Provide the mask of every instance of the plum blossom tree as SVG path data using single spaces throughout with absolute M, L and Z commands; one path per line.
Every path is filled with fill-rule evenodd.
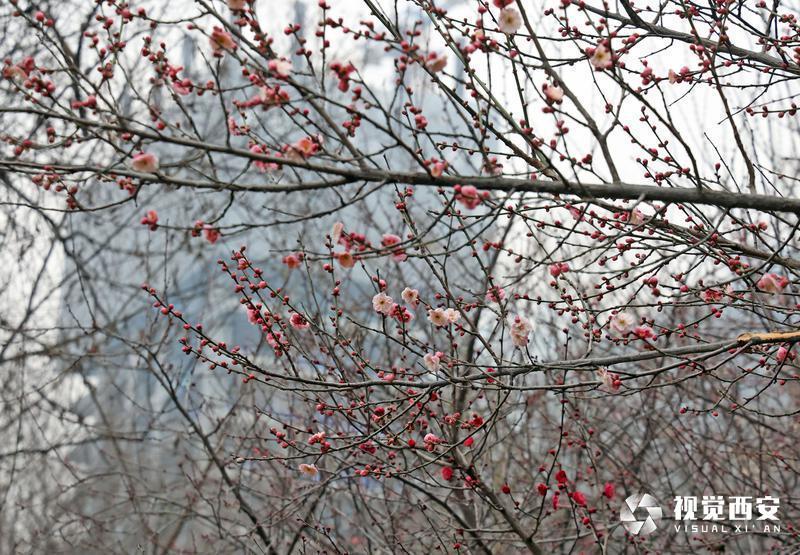
M 795 552 L 798 545 L 798 345 L 800 316 L 797 86 L 800 75 L 800 7 L 796 2 L 532 0 L 430 0 L 296 1 L 287 11 L 266 0 L 94 1 L 9 0 L 0 6 L 5 41 L 0 89 L 3 271 L 0 364 L 3 371 L 0 466 L 0 550 L 9 552 L 486 553 Z M 779 497 L 781 528 L 743 535 L 734 531 L 631 533 L 621 526 L 618 513 L 625 497 L 646 490 L 666 505 L 677 495 Z

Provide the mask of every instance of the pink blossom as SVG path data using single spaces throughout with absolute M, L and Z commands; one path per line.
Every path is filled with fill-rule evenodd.
M 340 265 L 344 268 L 348 269 L 354 267 L 356 260 L 354 256 L 348 251 L 339 253 L 335 253 L 334 256 Z
M 603 489 L 603 495 L 607 498 L 609 499 L 613 499 L 615 495 L 615 488 L 614 484 L 610 482 L 606 482 Z
M 289 146 L 289 153 L 294 159 L 299 161 L 303 159 L 306 159 L 317 153 L 319 149 L 319 144 L 313 137 L 304 137 Z
M 648 326 L 639 326 L 633 329 L 633 334 L 640 339 L 650 339 L 655 337 L 654 331 Z
M 498 29 L 505 34 L 513 34 L 517 32 L 521 26 L 522 20 L 520 13 L 515 8 L 503 8 L 498 15 Z
M 788 277 L 772 273 L 767 273 L 760 278 L 756 285 L 758 289 L 765 292 L 774 294 L 781 293 L 786 287 L 790 283 Z
M 780 346 L 776 353 L 776 360 L 779 362 L 784 362 L 787 357 L 789 353 L 789 350 L 784 346 Z
M 232 37 L 231 34 L 219 27 L 215 26 L 210 36 L 210 44 L 215 54 L 219 54 L 224 50 L 231 51 L 235 50 L 237 46 Z
M 260 317 L 260 315 L 259 311 L 254 309 L 248 308 L 247 311 L 248 315 L 248 319 L 250 323 L 257 324 Z
M 154 154 L 146 152 L 142 152 L 133 157 L 131 165 L 134 170 L 145 173 L 155 173 L 159 168 L 159 160 Z
M 461 313 L 457 310 L 452 308 L 448 308 L 443 312 L 445 317 L 449 323 L 456 323 L 461 317 Z
M 204 224 L 203 229 L 204 235 L 207 241 L 212 244 L 215 244 L 221 235 L 221 232 L 217 229 L 207 224 Z
M 435 353 L 428 353 L 424 355 L 423 360 L 424 364 L 428 370 L 436 372 L 440 367 L 441 357 L 442 353 L 437 352 Z
M 391 315 L 400 322 L 407 323 L 411 321 L 415 318 L 414 314 L 409 311 L 406 307 L 398 304 L 394 304 L 393 306 Z
M 442 71 L 446 67 L 447 63 L 447 58 L 444 56 L 434 52 L 430 52 L 425 62 L 425 67 L 429 69 L 431 72 L 436 73 Z
M 267 342 L 276 352 L 279 356 L 283 349 L 288 343 L 285 337 L 280 333 L 268 332 L 265 337 Z
M 401 243 L 401 238 L 394 234 L 384 234 L 381 240 L 381 244 L 386 247 L 389 247 Z
M 573 206 L 568 206 L 568 210 L 575 221 L 584 221 L 584 219 L 583 212 L 577 208 Z
M 580 506 L 586 506 L 586 500 L 585 496 L 582 492 L 578 491 L 576 491 L 571 494 L 572 499 L 575 503 Z
M 140 221 L 141 224 L 149 226 L 150 230 L 153 231 L 157 229 L 158 217 L 158 213 L 154 210 L 149 210 L 146 214 Z
M 556 278 L 565 273 L 569 272 L 570 268 L 567 263 L 555 263 L 549 266 L 549 272 L 552 276 Z
M 341 222 L 335 222 L 332 227 L 331 236 L 332 243 L 335 244 L 339 243 L 340 239 L 341 239 L 344 228 L 344 224 Z
M 323 431 L 321 431 L 316 433 L 309 437 L 308 444 L 313 445 L 317 443 L 322 443 L 325 439 L 327 434 Z
M 723 291 L 716 289 L 710 288 L 705 290 L 701 293 L 701 297 L 704 301 L 708 303 L 721 301 L 723 297 Z
M 396 235 L 392 234 L 384 234 L 381 241 L 381 245 L 385 247 L 390 247 L 398 244 L 402 241 L 400 237 Z M 394 249 L 392 253 L 393 258 L 398 261 L 403 261 L 407 259 L 407 256 L 404 249 Z
M 89 95 L 85 101 L 80 101 L 76 100 L 71 103 L 71 107 L 74 109 L 81 108 L 95 108 L 97 105 L 97 99 L 95 95 Z
M 634 317 L 626 312 L 619 312 L 610 319 L 610 324 L 611 328 L 620 333 L 627 331 L 634 323 Z
M 432 444 L 437 444 L 441 442 L 442 441 L 439 437 L 432 433 L 429 433 L 424 436 L 423 440 L 425 443 Z
M 376 454 L 374 453 L 378 450 L 377 449 L 373 441 L 367 441 L 359 445 L 359 449 L 360 449 L 364 452 L 371 454 Z
M 260 87 L 257 97 L 258 102 L 263 105 L 266 109 L 284 104 L 289 101 L 289 94 L 278 86 L 270 87 L 264 86 L 266 87 Z
M 487 291 L 486 296 L 486 301 L 498 303 L 505 299 L 505 293 L 504 289 L 497 286 L 493 286 Z
M 254 164 L 257 169 L 262 172 L 272 171 L 280 169 L 280 165 L 276 163 L 272 162 L 268 162 L 260 160 L 255 160 Z M 264 148 L 256 144 L 252 144 L 249 149 L 251 153 L 256 154 L 267 154 Z
M 596 373 L 599 380 L 606 388 L 611 388 L 613 384 L 613 375 L 608 372 L 607 368 L 602 367 L 597 369 Z
M 610 68 L 612 65 L 613 60 L 611 52 L 604 44 L 598 44 L 595 48 L 593 53 L 591 56 L 590 61 L 594 68 L 598 71 Z
M 469 185 L 456 185 L 454 188 L 456 192 L 456 196 L 455 197 L 456 201 L 460 203 L 469 209 L 473 209 L 480 205 L 483 199 L 488 198 L 488 190 L 481 193 L 478 191 L 476 187 Z
M 235 136 L 239 136 L 243 134 L 243 132 L 233 116 L 228 118 L 228 129 L 231 134 Z
M 283 78 L 287 77 L 292 71 L 292 64 L 289 60 L 275 58 L 269 61 L 268 66 L 269 70 L 273 72 L 276 75 Z
M 527 320 L 518 315 L 514 319 L 510 327 L 510 337 L 514 346 L 522 348 L 528 345 L 530 333 L 532 332 L 533 327 L 531 323 Z
M 433 177 L 440 177 L 447 168 L 448 166 L 447 162 L 441 161 L 436 161 L 431 167 L 430 172 Z
M 190 94 L 191 90 L 191 81 L 187 80 L 183 80 L 179 81 L 175 81 L 171 83 L 171 87 L 176 94 L 183 96 Z M 184 82 L 189 81 L 188 85 Z
M 679 76 L 674 70 L 670 69 L 668 73 L 668 80 L 670 84 L 674 84 L 678 82 Z
M 497 157 L 492 156 L 485 160 L 482 167 L 482 171 L 486 174 L 496 176 L 502 175 L 503 171 L 503 164 L 498 161 Z M 488 191 L 484 191 L 483 196 L 484 199 L 488 198 Z
M 337 76 L 339 80 L 338 89 L 342 92 L 346 92 L 349 88 L 350 75 L 355 69 L 352 63 L 343 64 L 342 62 L 335 61 L 330 64 L 330 68 Z
M 628 216 L 628 222 L 633 225 L 638 226 L 643 224 L 645 218 L 643 212 L 637 208 L 631 211 Z
M 401 296 L 402 300 L 411 306 L 414 307 L 418 306 L 419 302 L 419 294 L 418 290 L 407 287 L 401 292 Z
M 312 477 L 316 476 L 319 472 L 316 466 L 312 464 L 301 463 L 298 467 L 298 469 L 301 473 L 306 475 Z
M 562 103 L 564 95 L 564 90 L 558 86 L 545 83 L 542 88 L 547 102 L 550 104 L 557 103 Z
M 21 66 L 17 65 L 9 65 L 3 68 L 3 77 L 7 79 L 13 80 L 18 82 L 22 82 L 26 80 L 28 76 L 28 74 Z
M 290 319 L 290 323 L 292 327 L 298 330 L 304 330 L 310 327 L 310 323 L 308 321 L 304 316 L 296 312 L 291 315 Z
M 549 489 L 547 485 L 543 483 L 538 483 L 536 487 L 539 494 L 539 495 L 543 497 L 546 496 L 548 489 Z
M 304 257 L 302 253 L 291 253 L 283 257 L 282 262 L 290 269 L 294 269 L 299 268 Z
M 380 292 L 373 297 L 372 301 L 373 309 L 377 312 L 386 315 L 390 315 L 394 307 L 394 303 L 392 298 L 384 293 Z
M 449 321 L 444 309 L 440 308 L 436 308 L 428 311 L 428 320 L 436 326 L 441 327 L 448 325 Z

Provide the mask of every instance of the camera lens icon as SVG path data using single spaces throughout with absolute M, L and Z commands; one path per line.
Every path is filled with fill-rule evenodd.
M 622 524 L 628 532 L 634 535 L 648 535 L 657 529 L 657 524 L 662 518 L 662 510 L 657 500 L 649 494 L 645 493 L 638 493 L 628 497 L 623 504 L 620 511 L 620 517 Z

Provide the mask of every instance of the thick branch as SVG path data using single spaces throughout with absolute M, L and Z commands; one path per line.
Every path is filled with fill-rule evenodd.
M 652 35 L 663 38 L 673 39 L 692 44 L 700 44 L 713 51 L 722 52 L 778 69 L 793 73 L 800 74 L 800 66 L 793 62 L 780 59 L 763 52 L 755 51 L 740 47 L 728 42 L 721 42 L 698 37 L 692 34 L 674 30 L 663 26 L 647 22 L 637 16 L 635 20 L 618 13 L 609 11 L 591 6 L 585 4 L 584 9 L 609 19 L 615 20 L 623 24 L 643 29 Z
M 337 180 L 300 183 L 228 183 L 187 179 L 162 173 L 156 175 L 136 172 L 122 168 L 114 169 L 106 167 L 86 165 L 49 164 L 12 160 L 0 160 L 0 168 L 15 171 L 38 169 L 63 173 L 89 172 L 108 175 L 109 173 L 181 186 L 226 191 L 251 191 L 269 193 L 305 191 L 338 187 L 353 182 L 397 183 L 424 186 L 453 186 L 459 184 L 471 184 L 481 189 L 508 192 L 526 192 L 577 197 L 588 202 L 594 199 L 630 200 L 705 205 L 729 209 L 737 208 L 757 210 L 767 212 L 800 213 L 800 199 L 794 198 L 705 189 L 674 187 L 661 187 L 628 183 L 608 184 L 589 184 L 571 181 L 551 181 L 496 177 L 470 176 L 457 177 L 443 176 L 436 178 L 424 172 L 399 172 L 388 170 L 366 170 L 302 162 L 288 162 L 284 159 L 254 154 L 243 150 L 216 145 L 206 144 L 204 148 L 261 161 L 275 162 L 342 178 Z

